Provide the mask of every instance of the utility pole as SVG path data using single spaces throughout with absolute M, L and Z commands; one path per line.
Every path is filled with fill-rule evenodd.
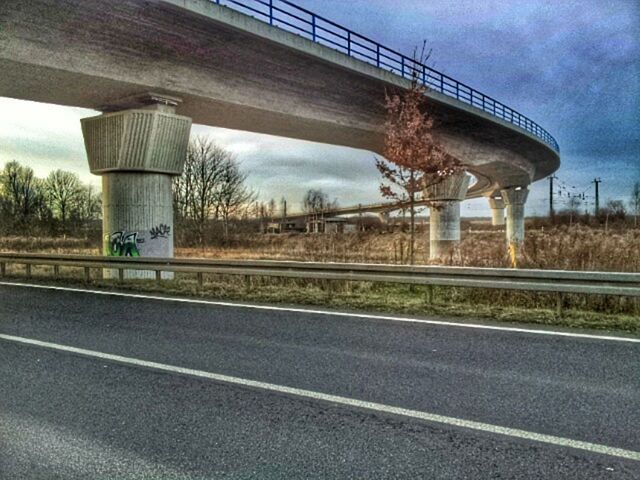
M 599 185 L 602 181 L 601 178 L 595 178 L 592 183 L 596 184 L 595 185 L 595 215 L 597 216 L 599 212 L 599 205 L 600 207 L 599 200 Z
M 555 215 L 553 202 L 554 188 L 554 179 L 558 179 L 555 175 L 551 175 L 549 178 L 549 215 L 551 219 L 554 219 Z
M 282 233 L 286 230 L 287 214 L 287 203 L 285 198 L 283 196 L 282 201 L 282 221 L 280 229 L 280 233 Z

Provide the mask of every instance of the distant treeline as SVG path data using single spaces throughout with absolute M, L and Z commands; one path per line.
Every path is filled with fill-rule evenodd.
M 10 161 L 0 171 L 0 236 L 57 236 L 66 235 L 81 237 L 100 235 L 101 194 L 92 186 L 81 182 L 77 174 L 62 170 L 54 170 L 45 178 L 38 178 L 30 167 L 22 165 L 16 161 Z

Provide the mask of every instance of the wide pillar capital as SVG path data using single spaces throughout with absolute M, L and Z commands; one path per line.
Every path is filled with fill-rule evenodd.
M 495 191 L 489 196 L 487 198 L 491 211 L 492 219 L 492 225 L 495 226 L 505 225 L 505 202 L 499 191 Z
M 87 155 L 91 172 L 99 175 L 109 172 L 121 171 L 161 173 L 171 175 L 178 175 L 182 173 L 191 125 L 191 118 L 174 114 L 177 99 L 168 100 L 162 97 L 147 94 L 142 96 L 115 102 L 108 107 L 103 108 L 108 112 L 97 116 L 81 119 L 81 123 Z
M 504 202 L 507 206 L 512 205 L 524 205 L 528 197 L 529 189 L 525 186 L 515 186 L 513 187 L 503 188 L 501 191 L 501 195 Z
M 489 196 L 487 198 L 489 205 L 492 210 L 497 210 L 504 209 L 505 207 L 505 203 L 504 199 L 500 196 Z
M 439 177 L 435 176 L 431 178 L 431 184 L 423 191 L 423 198 L 427 200 L 440 201 L 461 201 L 465 199 L 471 177 L 465 172 L 461 172 L 443 177 Z

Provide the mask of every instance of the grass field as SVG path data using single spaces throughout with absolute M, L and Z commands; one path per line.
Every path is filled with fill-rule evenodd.
M 157 285 L 153 282 L 136 281 L 126 282 L 117 287 L 173 294 L 186 294 L 218 299 L 306 305 L 322 305 L 334 308 L 467 318 L 482 318 L 505 321 L 597 329 L 611 329 L 640 334 L 640 307 L 638 299 L 604 296 L 564 295 L 564 315 L 558 316 L 556 310 L 556 296 L 551 294 L 445 287 L 436 288 L 433 302 L 428 301 L 425 288 L 358 282 L 323 282 L 304 280 L 253 278 L 249 287 L 243 278 L 220 276 L 207 276 L 204 288 L 199 288 L 193 276 L 179 274 L 175 280 Z M 176 248 L 176 256 L 252 259 L 278 259 L 378 263 L 405 263 L 407 259 L 408 234 L 396 232 L 337 235 L 254 235 L 231 239 L 226 245 L 206 248 Z M 640 230 L 607 231 L 583 226 L 562 226 L 550 229 L 529 229 L 521 266 L 532 268 L 640 272 Z M 489 227 L 464 229 L 460 254 L 444 263 L 459 265 L 501 267 L 508 266 L 503 232 Z M 99 246 L 83 239 L 37 239 L 3 238 L 0 242 L 0 249 L 4 251 L 99 254 Z M 417 263 L 427 263 L 428 250 L 426 236 L 423 232 L 418 243 Z M 93 280 L 94 287 L 112 288 L 116 282 Z M 46 269 L 33 269 L 33 276 L 51 277 Z M 82 272 L 68 272 L 68 281 L 79 281 Z M 20 276 L 23 272 L 16 268 L 8 270 L 9 274 Z M 97 278 L 100 272 L 94 272 L 93 278 Z
M 409 234 L 400 232 L 366 232 L 337 235 L 306 235 L 300 234 L 232 236 L 227 242 L 201 248 L 176 247 L 175 255 L 179 257 L 197 257 L 251 259 L 286 259 L 293 260 L 407 264 L 408 256 Z M 609 271 L 640 272 L 640 229 L 607 230 L 579 225 L 568 226 L 564 225 L 550 228 L 528 228 L 521 268 L 528 268 Z M 509 263 L 503 230 L 483 224 L 470 226 L 462 231 L 462 240 L 459 254 L 446 260 L 446 264 L 468 266 L 506 267 Z M 0 237 L 0 251 L 65 253 L 72 254 L 102 254 L 100 242 L 74 238 L 46 238 Z M 417 237 L 416 264 L 428 264 L 428 233 L 420 232 Z

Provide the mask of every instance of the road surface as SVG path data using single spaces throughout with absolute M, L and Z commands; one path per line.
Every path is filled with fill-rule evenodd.
M 456 326 L 443 322 L 421 323 L 397 319 L 283 308 L 267 308 L 192 301 L 0 283 L 0 479 L 43 479 L 376 478 L 525 478 L 628 479 L 640 476 L 640 339 L 517 329 Z

